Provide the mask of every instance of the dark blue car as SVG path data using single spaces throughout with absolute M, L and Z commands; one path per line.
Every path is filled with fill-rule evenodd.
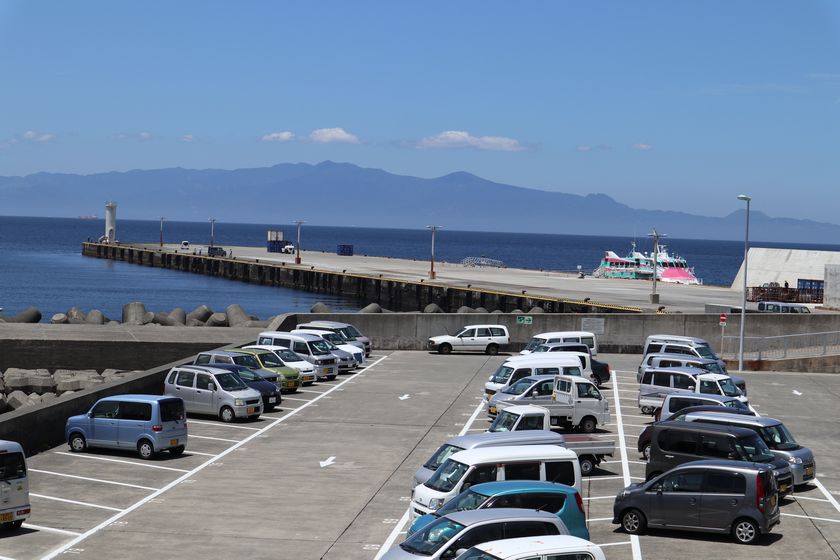
M 281 404 L 281 392 L 276 382 L 269 381 L 270 377 L 277 381 L 278 375 L 265 370 L 264 374 L 259 370 L 254 370 L 244 366 L 233 364 L 214 363 L 212 367 L 228 370 L 238 375 L 247 386 L 260 392 L 263 400 L 263 409 L 266 411 L 273 409 Z

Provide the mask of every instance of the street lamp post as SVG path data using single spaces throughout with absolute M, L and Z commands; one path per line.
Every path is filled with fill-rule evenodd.
M 301 258 L 300 254 L 301 248 L 301 225 L 306 222 L 302 220 L 297 220 L 293 223 L 295 223 L 297 227 L 297 250 L 295 260 L 295 264 L 301 264 Z
M 435 259 L 435 240 L 437 228 L 438 230 L 444 227 L 440 225 L 430 225 L 425 227 L 431 230 L 432 234 L 431 241 L 431 254 L 430 267 L 429 278 L 433 280 L 437 277 L 434 269 Z
M 164 221 L 166 218 L 162 216 L 161 218 L 160 216 L 160 247 L 162 250 L 164 242 L 163 233 L 163 225 Z
M 750 207 L 751 197 L 745 194 L 737 195 L 737 199 L 746 202 L 745 237 L 744 253 L 743 276 L 743 283 L 742 302 L 739 341 L 739 363 L 738 367 L 739 371 L 743 371 L 744 365 L 743 357 L 746 309 L 747 293 L 748 254 L 749 244 L 749 229 Z
M 209 221 L 211 224 L 210 248 L 214 247 L 214 228 L 216 220 L 215 218 L 210 218 Z
M 659 295 L 656 290 L 657 286 L 658 266 L 658 247 L 660 238 L 668 236 L 666 234 L 658 233 L 655 228 L 647 235 L 653 238 L 653 277 L 652 292 L 650 295 L 650 304 L 659 304 Z

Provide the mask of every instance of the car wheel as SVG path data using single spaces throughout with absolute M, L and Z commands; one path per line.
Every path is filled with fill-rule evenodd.
M 639 409 L 643 413 L 641 414 L 651 415 L 654 411 L 653 407 L 645 406 L 644 406 Z
M 444 343 L 440 345 L 439 344 L 438 351 L 440 354 L 450 354 L 452 350 L 452 346 L 448 343 Z
M 151 442 L 147 439 L 143 439 L 138 443 L 137 448 L 138 453 L 141 459 L 148 460 L 153 458 L 155 454 L 154 448 Z
M 595 468 L 594 459 L 590 456 L 581 456 L 579 460 L 581 475 L 584 476 L 589 476 Z
M 745 518 L 741 518 L 734 523 L 732 531 L 733 536 L 738 543 L 743 544 L 754 544 L 758 538 L 759 534 L 759 529 L 757 524 L 753 520 Z
M 181 445 L 174 448 L 169 449 L 170 454 L 173 456 L 179 456 L 183 454 L 185 450 L 185 445 Z
M 588 416 L 583 419 L 580 424 L 581 430 L 585 433 L 591 433 L 595 431 L 596 427 L 596 422 L 594 418 Z
M 646 525 L 646 519 L 643 513 L 636 509 L 629 509 L 622 513 L 621 520 L 622 529 L 627 533 L 633 535 L 638 535 L 644 532 Z
M 220 411 L 220 419 L 224 422 L 229 423 L 235 420 L 235 414 L 232 408 L 228 406 L 224 406 Z
M 11 531 L 15 531 L 21 528 L 22 524 L 23 524 L 23 520 L 14 520 L 16 521 L 7 522 L 3 523 L 4 530 L 5 529 Z
M 650 444 L 646 444 L 643 448 L 642 450 L 642 454 L 645 460 L 649 461 L 650 459 L 651 446 Z
M 497 355 L 499 351 L 499 349 L 498 345 L 493 343 L 494 344 L 489 344 L 486 348 L 485 352 L 489 355 Z
M 86 448 L 86 440 L 80 433 L 75 433 L 71 435 L 69 440 L 69 444 L 71 451 L 76 452 L 83 452 Z

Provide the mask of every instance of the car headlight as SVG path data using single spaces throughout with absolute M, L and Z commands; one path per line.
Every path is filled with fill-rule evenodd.
M 621 501 L 623 500 L 629 496 L 629 491 L 628 493 L 625 489 L 618 494 L 617 498 L 617 501 Z
M 439 498 L 434 498 L 436 499 L 431 499 L 429 502 L 429 507 L 430 509 L 435 510 L 439 509 L 443 504 L 444 500 Z
M 245 404 L 245 400 L 243 399 L 235 399 L 235 406 L 244 406 Z
M 795 464 L 802 464 L 803 462 L 801 458 L 792 456 L 790 456 L 787 458 L 790 463 Z

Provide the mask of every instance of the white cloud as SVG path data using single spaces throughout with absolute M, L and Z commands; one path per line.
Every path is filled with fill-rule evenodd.
M 152 138 L 152 134 L 151 133 L 146 131 L 143 131 L 138 134 L 138 138 L 143 141 L 148 140 Z
M 289 131 L 283 131 L 277 132 L 268 133 L 263 136 L 259 139 L 264 142 L 287 142 L 295 138 L 295 134 Z
M 598 144 L 596 145 L 578 145 L 575 149 L 579 152 L 604 151 L 612 150 L 612 146 L 605 144 Z
M 346 131 L 342 128 L 321 128 L 310 133 L 309 138 L 312 142 L 321 143 L 346 143 L 357 144 L 361 142 L 358 137 Z
M 191 143 L 195 142 L 195 137 L 191 134 L 186 134 L 182 136 L 181 135 L 180 139 L 182 142 Z
M 644 151 L 649 151 L 653 149 L 653 145 L 644 143 L 637 143 L 632 145 L 633 148 L 637 150 Z
M 497 136 L 488 136 L 476 137 L 465 131 L 453 131 L 445 131 L 438 134 L 421 139 L 416 146 L 419 149 L 473 148 L 484 150 L 513 152 L 526 150 L 528 148 L 523 145 L 517 140 L 512 138 Z
M 51 140 L 55 138 L 55 135 L 50 133 L 40 133 L 32 130 L 28 130 L 20 136 L 25 140 L 33 142 L 46 142 Z

